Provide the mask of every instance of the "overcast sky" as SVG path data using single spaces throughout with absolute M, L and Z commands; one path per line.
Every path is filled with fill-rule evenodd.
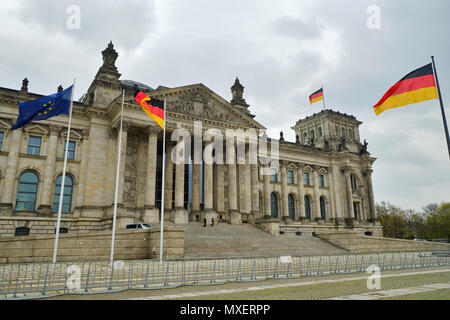
M 376 117 L 372 109 L 389 87 L 411 71 L 429 63 L 431 54 L 435 56 L 447 118 L 450 117 L 450 44 L 448 40 L 450 4 L 449 0 L 392 0 L 386 1 L 374 0 L 254 1 L 170 0 L 151 1 L 55 0 L 2 0 L 0 4 L 0 87 L 20 89 L 22 79 L 28 77 L 29 91 L 42 94 L 54 93 L 59 83 L 66 87 L 77 77 L 76 98 L 85 93 L 102 62 L 100 53 L 112 39 L 119 56 L 116 64 L 123 79 L 136 80 L 155 88 L 159 85 L 171 87 L 202 83 L 227 100 L 231 99 L 230 88 L 237 75 L 245 88 L 244 96 L 256 120 L 268 128 L 269 136 L 278 138 L 280 129 L 285 133 L 285 139 L 295 142 L 294 133 L 290 128 L 298 119 L 321 111 L 321 102 L 310 107 L 307 96 L 324 85 L 327 108 L 354 115 L 364 123 L 360 126 L 361 139 L 367 139 L 369 152 L 376 158 L 373 179 L 375 201 L 387 201 L 404 208 L 418 209 L 432 202 L 450 201 L 450 164 L 438 99 L 387 111 Z M 379 29 L 368 29 L 367 21 L 374 22 L 374 11 L 366 12 L 371 5 L 379 6 L 381 19 Z M 80 10 L 80 29 L 69 29 L 66 22 L 74 22 L 73 11 L 66 12 L 71 5 L 77 5 Z

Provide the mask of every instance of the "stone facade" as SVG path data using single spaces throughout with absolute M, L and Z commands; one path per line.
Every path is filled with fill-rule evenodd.
M 174 88 L 160 87 L 154 89 L 133 81 L 121 80 L 115 63 L 118 55 L 111 42 L 102 53 L 103 62 L 88 90 L 79 101 L 74 101 L 70 141 L 74 144 L 73 157 L 68 160 L 67 172 L 73 184 L 67 199 L 69 209 L 62 213 L 62 225 L 68 232 L 97 231 L 111 230 L 112 221 L 122 96 L 125 90 L 118 204 L 118 230 L 123 230 L 126 224 L 139 221 L 156 225 L 160 222 L 161 194 L 165 197 L 165 218 L 180 226 L 196 218 L 216 219 L 221 216 L 230 224 L 251 223 L 270 231 L 287 225 L 300 228 L 318 226 L 378 229 L 371 177 L 374 158 L 367 152 L 367 143 L 361 144 L 359 133 L 360 122 L 351 116 L 328 110 L 300 120 L 292 128 L 297 134 L 296 142 L 288 142 L 281 136 L 279 140 L 267 139 L 279 145 L 279 158 L 267 164 L 261 156 L 253 164 L 247 161 L 251 156 L 250 138 L 245 139 L 243 153 L 234 147 L 236 138 L 224 139 L 224 144 L 230 142 L 233 148 L 222 148 L 224 158 L 247 160 L 242 162 L 185 165 L 173 163 L 171 157 L 167 157 L 165 171 L 165 190 L 161 190 L 162 154 L 163 132 L 155 122 L 144 114 L 133 98 L 133 85 L 136 84 L 151 97 L 166 101 L 166 150 L 170 155 L 176 144 L 170 138 L 173 131 L 182 127 L 192 134 L 196 131 L 195 122 L 201 120 L 203 132 L 214 129 L 225 135 L 226 130 L 258 131 L 258 141 L 264 138 L 265 127 L 255 121 L 243 96 L 244 88 L 237 79 L 232 88 L 232 101 L 226 101 L 201 83 Z M 55 196 L 57 181 L 63 170 L 63 149 L 68 125 L 66 116 L 59 116 L 42 121 L 29 123 L 20 129 L 10 131 L 18 116 L 17 101 L 29 101 L 42 96 L 28 92 L 28 81 L 24 81 L 21 90 L 0 88 L 0 236 L 7 237 L 21 232 L 54 234 L 56 225 Z M 23 210 L 18 208 L 21 179 L 26 172 L 31 172 L 37 177 L 36 190 Z M 30 137 L 40 138 L 39 152 L 30 152 Z M 200 140 L 201 152 L 207 150 L 209 142 Z M 271 167 L 277 172 L 273 176 L 261 174 Z M 193 149 L 195 142 L 192 138 L 185 146 Z M 192 154 L 190 159 L 201 158 L 201 154 Z

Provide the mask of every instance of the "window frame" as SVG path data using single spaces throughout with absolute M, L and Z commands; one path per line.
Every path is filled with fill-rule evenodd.
M 77 145 L 76 141 L 72 140 L 69 140 L 69 144 L 68 155 L 67 159 L 69 160 L 73 160 L 75 159 L 76 149 L 76 145 Z M 64 158 L 66 149 L 66 144 L 67 140 L 65 139 L 63 143 L 63 153 L 62 157 Z M 72 151 L 70 147 L 72 143 L 74 145 L 73 149 Z M 72 157 L 71 155 L 72 152 Z
M 295 184 L 295 175 L 294 170 L 290 169 L 288 169 L 287 172 L 287 180 L 288 184 Z M 293 179 L 290 179 L 291 178 Z
M 4 135 L 5 137 L 4 131 L 0 131 L 0 151 L 2 151 L 3 147 L 4 139 Z
M 42 142 L 42 136 L 38 136 L 30 135 L 28 139 L 27 154 L 30 155 L 35 155 L 39 156 L 41 152 Z M 39 139 L 39 145 L 30 144 L 32 143 L 32 139 L 35 139 L 33 138 Z M 37 148 L 38 152 L 36 154 L 35 151 Z M 31 150 L 32 152 L 29 151 Z
M 319 183 L 319 187 L 324 187 L 322 188 L 326 187 L 325 182 L 325 178 L 324 174 L 319 174 L 318 177 Z
M 71 190 L 69 195 L 69 193 L 64 193 L 63 198 L 62 213 L 72 213 L 72 207 L 74 188 L 74 181 L 73 177 L 69 174 L 66 174 L 64 192 L 67 192 L 69 186 Z M 53 208 L 53 212 L 58 212 L 60 196 L 62 181 L 62 174 L 60 174 L 56 179 L 55 184 L 54 195 Z M 66 196 L 70 196 L 70 200 L 69 204 L 64 202 Z M 69 205 L 69 208 L 67 212 L 64 207 L 68 205 Z M 67 185 L 67 180 L 68 182 L 70 178 L 71 184 L 72 185 Z M 58 179 L 61 179 L 61 180 L 58 186 L 58 180 Z M 57 188 L 59 187 L 59 193 L 57 193 Z
M 311 184 L 310 173 L 308 172 L 304 172 L 303 177 L 303 181 L 305 186 L 311 186 Z
M 36 172 L 29 170 L 21 173 L 21 174 L 18 181 L 16 198 L 15 211 L 21 211 L 34 212 L 36 208 L 36 204 L 38 195 L 39 187 L 39 176 Z M 22 177 L 24 177 L 24 176 L 29 173 L 30 173 L 34 175 L 37 181 L 35 182 L 21 181 Z M 35 186 L 35 191 L 26 191 L 20 190 L 23 185 L 28 186 L 26 185 L 31 186 L 29 185 Z M 25 195 L 33 195 L 33 201 L 29 201 L 18 199 L 24 196 Z M 23 203 L 23 207 L 22 209 L 18 209 L 18 205 Z M 32 210 L 31 207 L 27 207 L 27 204 L 31 204 L 32 202 Z

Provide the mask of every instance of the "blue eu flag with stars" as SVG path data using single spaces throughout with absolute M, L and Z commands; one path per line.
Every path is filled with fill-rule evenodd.
M 72 94 L 72 85 L 70 87 L 60 92 L 51 95 L 26 102 L 18 102 L 19 106 L 19 116 L 16 123 L 11 129 L 14 130 L 23 126 L 30 121 L 36 121 L 43 120 L 62 114 L 70 115 L 70 105 Z

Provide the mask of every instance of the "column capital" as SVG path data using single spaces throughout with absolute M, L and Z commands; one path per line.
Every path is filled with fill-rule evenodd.
M 149 125 L 147 128 L 148 133 L 151 135 L 156 135 L 161 131 L 162 131 L 160 127 L 159 126 Z
M 366 169 L 362 171 L 362 172 L 364 176 L 371 176 L 373 172 L 373 169 L 369 168 Z
M 131 127 L 132 123 L 129 121 L 123 120 L 122 130 L 125 131 L 126 131 Z M 120 121 L 121 123 L 120 119 L 114 124 L 113 128 L 114 128 L 119 131 L 120 131 Z
M 280 165 L 283 167 L 287 167 L 290 163 L 290 161 L 284 160 L 279 160 Z
M 90 130 L 88 129 L 82 129 L 82 133 L 83 139 L 87 139 L 89 138 Z
M 53 125 L 49 125 L 49 134 L 52 135 L 59 135 L 60 132 L 62 132 L 62 128 L 58 126 Z
M 345 166 L 341 167 L 341 169 L 345 174 L 349 174 L 351 172 L 352 168 L 349 166 Z

